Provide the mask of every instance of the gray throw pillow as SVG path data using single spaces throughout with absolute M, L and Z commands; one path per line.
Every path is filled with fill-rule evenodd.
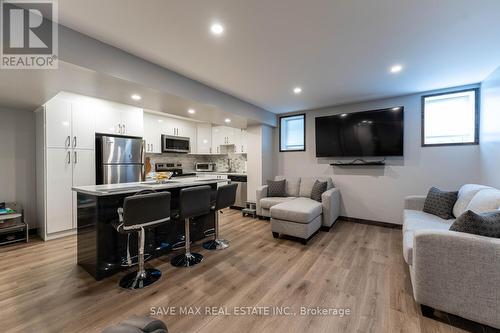
M 317 179 L 313 185 L 311 193 L 311 199 L 321 202 L 322 200 L 322 195 L 327 189 L 327 182 L 320 182 Z
M 483 213 L 478 214 L 470 210 L 469 210 L 459 216 L 455 222 L 451 225 L 449 230 L 473 234 L 483 236 L 496 238 L 500 238 L 500 211 L 496 211 Z
M 268 180 L 267 182 L 268 188 L 268 192 L 267 196 L 270 197 L 285 197 L 286 195 L 286 180 L 280 180 L 276 181 Z
M 429 191 L 425 201 L 423 211 L 427 213 L 435 215 L 443 219 L 451 219 L 454 217 L 452 212 L 456 201 L 458 197 L 458 191 L 450 192 L 442 191 L 435 187 L 432 187 Z

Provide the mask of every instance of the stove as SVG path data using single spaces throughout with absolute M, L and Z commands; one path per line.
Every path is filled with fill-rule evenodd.
M 180 163 L 156 163 L 155 166 L 155 171 L 158 172 L 164 172 L 168 171 L 173 173 L 172 177 L 181 177 L 196 176 L 196 173 L 192 172 L 188 173 L 184 173 L 182 168 L 182 164 Z

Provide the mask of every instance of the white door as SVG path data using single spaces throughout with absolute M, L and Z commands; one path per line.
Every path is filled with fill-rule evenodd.
M 95 112 L 93 108 L 89 107 L 84 104 L 72 103 L 72 138 L 71 147 L 79 149 L 94 149 L 95 145 Z
M 144 113 L 144 132 L 145 148 L 147 153 L 161 153 L 161 143 L 162 125 L 164 121 L 163 117 L 148 113 Z
M 241 153 L 247 153 L 247 133 L 246 129 L 242 129 L 240 133 L 240 140 L 239 144 L 241 148 Z
M 63 100 L 55 99 L 51 99 L 45 106 L 45 114 L 47 147 L 54 148 L 68 148 L 71 144 L 71 103 Z
M 72 161 L 71 150 L 58 148 L 47 148 L 47 168 L 46 203 L 46 229 L 48 234 L 62 231 L 71 230 L 73 226 L 72 205 L 72 169 L 73 165 Z
M 196 153 L 199 154 L 209 154 L 211 153 L 212 141 L 212 126 L 209 124 L 197 124 L 196 139 Z
M 128 109 L 122 110 L 121 114 L 122 134 L 132 136 L 142 137 L 144 135 L 143 116 L 143 109 L 135 108 Z
M 109 134 L 121 134 L 121 113 L 118 109 L 111 107 L 107 105 L 99 105 L 94 107 L 94 111 L 96 116 L 95 129 L 96 133 Z
M 179 120 L 175 118 L 163 117 L 163 121 L 161 125 L 162 130 L 162 134 L 176 136 L 178 136 L 179 126 Z
M 80 186 L 95 185 L 95 151 L 91 150 L 75 149 L 72 153 L 72 164 L 73 166 L 72 183 L 73 186 Z M 76 192 L 73 192 L 73 202 L 72 206 L 73 216 L 73 223 L 72 227 L 75 228 L 77 227 L 77 207 Z

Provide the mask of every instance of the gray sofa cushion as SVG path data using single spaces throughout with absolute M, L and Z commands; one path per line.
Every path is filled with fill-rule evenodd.
M 302 197 L 310 198 L 313 186 L 316 180 L 321 181 L 326 181 L 327 183 L 327 190 L 328 190 L 334 187 L 331 177 L 301 177 L 299 196 Z
M 272 206 L 270 210 L 272 218 L 289 221 L 300 223 L 308 223 L 313 220 L 317 217 L 322 214 L 322 205 L 318 202 L 308 198 L 299 197 L 299 198 Z
M 268 209 L 275 205 L 288 201 L 295 199 L 297 197 L 265 197 L 260 200 L 260 204 L 262 208 L 267 209 Z
M 458 191 L 450 192 L 442 191 L 435 187 L 432 187 L 429 191 L 425 201 L 423 211 L 440 217 L 444 219 L 449 219 L 453 218 L 453 208 L 457 200 L 458 195 Z
M 297 197 L 299 196 L 299 192 L 301 180 L 301 178 L 297 177 L 289 177 L 277 176 L 276 175 L 275 180 L 281 180 L 285 179 L 286 181 L 286 196 L 293 197 Z
M 487 189 L 491 189 L 491 187 L 486 186 L 482 185 L 472 184 L 466 184 L 461 187 L 458 194 L 458 198 L 454 206 L 453 211 L 453 216 L 458 217 L 466 211 L 468 206 L 473 198 L 480 190 Z
M 483 236 L 496 238 L 500 238 L 500 211 L 496 211 L 477 214 L 469 210 L 456 219 L 456 221 L 451 225 L 449 230 L 454 231 L 468 233 Z
M 310 197 L 313 200 L 320 202 L 322 201 L 322 194 L 326 191 L 327 187 L 327 182 L 321 182 L 317 180 L 316 180 L 313 186 Z
M 275 181 L 271 180 L 268 180 L 267 183 L 268 187 L 268 191 L 267 195 L 270 197 L 286 197 L 286 180 L 279 180 Z

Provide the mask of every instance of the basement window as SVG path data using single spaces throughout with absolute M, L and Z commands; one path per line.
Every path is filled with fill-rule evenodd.
M 295 151 L 305 151 L 305 114 L 299 114 L 301 115 L 296 115 L 280 117 L 280 152 Z
M 474 145 L 472 144 L 479 144 L 479 89 L 464 90 L 424 96 L 422 98 L 422 146 Z

